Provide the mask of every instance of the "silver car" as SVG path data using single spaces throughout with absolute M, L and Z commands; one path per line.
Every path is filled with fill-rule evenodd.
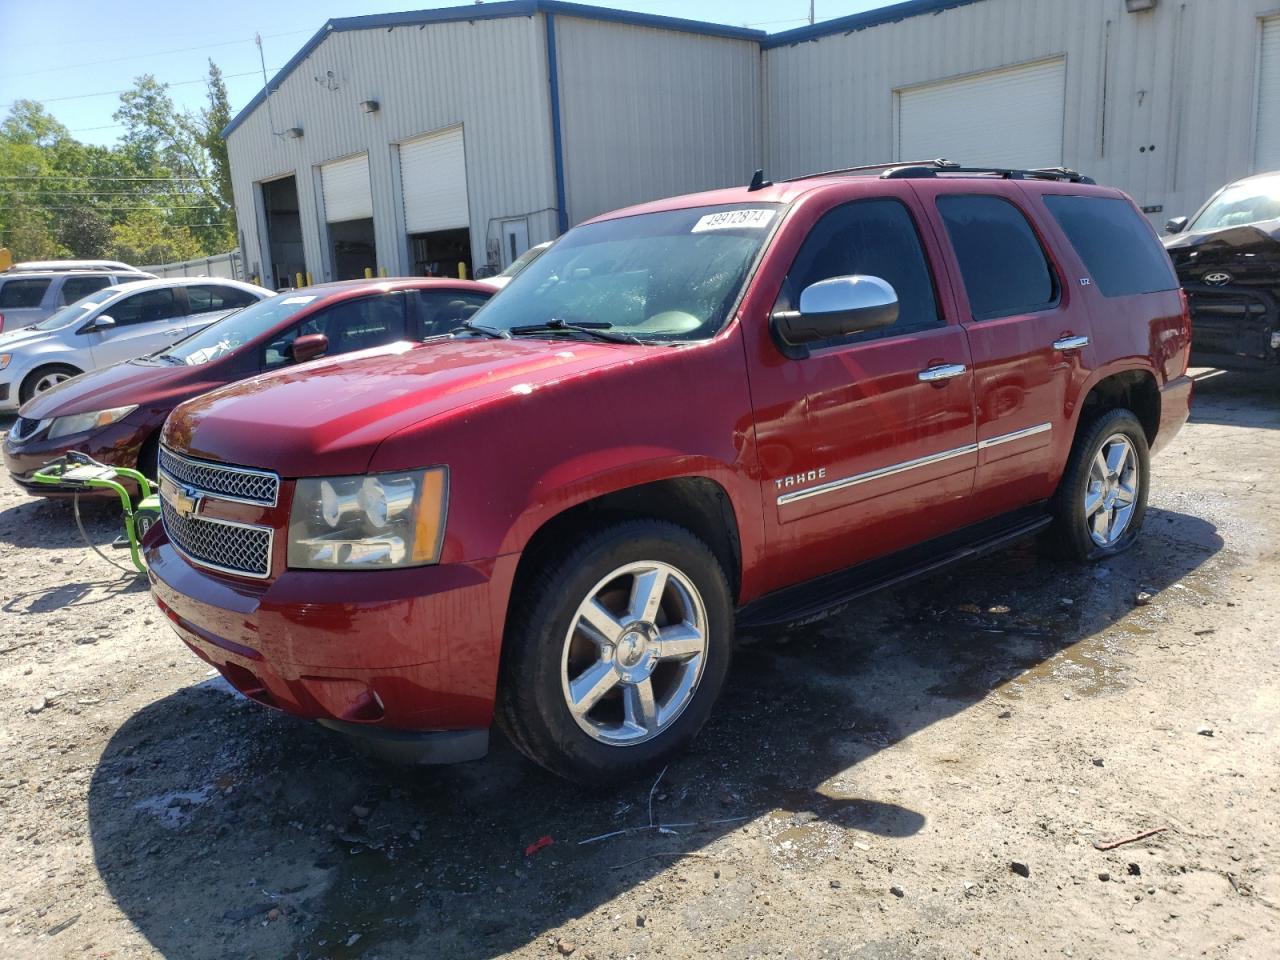
M 43 320 L 58 310 L 102 289 L 121 283 L 153 278 L 153 274 L 142 272 L 125 264 L 113 265 L 107 261 L 24 262 L 0 273 L 0 332 L 17 329 Z
M 238 309 L 274 295 L 269 290 L 247 283 L 221 278 L 195 277 L 142 280 L 107 287 L 59 310 L 40 323 L 0 334 L 0 412 L 13 411 L 32 397 L 78 374 L 160 350 Z

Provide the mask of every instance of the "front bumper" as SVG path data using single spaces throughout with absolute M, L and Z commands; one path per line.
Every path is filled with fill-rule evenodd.
M 94 459 L 107 465 L 136 468 L 141 447 L 155 429 L 151 423 L 132 424 L 126 419 L 88 435 L 80 434 L 52 440 L 37 437 L 17 443 L 7 436 L 3 443 L 4 464 L 14 482 L 27 493 L 36 496 L 64 496 L 79 492 L 81 496 L 116 496 L 110 491 L 86 491 L 33 482 L 29 477 L 41 467 L 71 450 L 84 452 Z M 135 484 L 122 478 L 121 482 L 132 492 Z
M 511 556 L 483 562 L 376 572 L 286 571 L 270 582 L 250 581 L 197 568 L 180 556 L 158 524 L 144 543 L 153 597 L 181 639 L 200 657 L 214 667 L 243 695 L 265 705 L 351 733 L 362 729 L 375 752 L 410 754 L 424 732 L 471 731 L 486 735 L 492 716 L 506 604 L 518 557 Z M 485 738 L 435 738 L 437 759 L 468 759 Z

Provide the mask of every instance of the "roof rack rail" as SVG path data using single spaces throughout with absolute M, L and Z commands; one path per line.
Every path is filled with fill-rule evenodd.
M 1029 179 L 1062 181 L 1074 183 L 1095 184 L 1093 179 L 1069 168 L 1061 167 L 1023 169 L 994 167 L 968 167 L 943 159 L 928 162 L 894 165 L 881 174 L 881 179 L 904 179 L 933 178 L 941 174 L 958 174 L 993 175 L 1004 179 L 1019 180 Z
M 931 164 L 945 164 L 950 162 L 942 159 L 930 159 L 932 160 L 908 161 L 891 161 L 840 168 L 806 174 L 781 180 L 776 182 L 786 183 L 831 176 L 885 169 L 903 165 L 912 166 L 925 166 Z

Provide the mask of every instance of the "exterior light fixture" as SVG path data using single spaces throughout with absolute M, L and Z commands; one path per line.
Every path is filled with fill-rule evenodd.
M 300 127 L 294 127 L 286 129 L 285 133 L 286 136 L 292 139 L 300 139 L 303 135 L 303 129 Z
M 1126 0 L 1126 12 L 1133 13 L 1152 10 L 1156 7 L 1158 0 Z
M 378 101 L 373 99 L 360 102 L 359 105 L 363 112 L 370 114 L 378 112 L 380 109 L 380 105 Z

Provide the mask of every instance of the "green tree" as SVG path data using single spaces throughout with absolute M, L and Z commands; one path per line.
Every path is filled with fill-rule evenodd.
M 122 222 L 112 226 L 109 248 L 109 256 L 137 266 L 153 265 L 198 258 L 207 254 L 206 248 L 187 225 L 168 222 L 158 209 L 135 210 Z
M 209 106 L 201 111 L 200 142 L 209 156 L 212 169 L 213 181 L 224 222 L 229 223 L 233 241 L 236 234 L 233 189 L 227 145 L 221 134 L 231 120 L 231 110 L 226 87 L 220 70 L 210 58 L 207 86 Z
M 57 242 L 69 251 L 72 257 L 80 259 L 100 259 L 105 257 L 112 240 L 112 226 L 108 219 L 92 206 L 86 205 L 63 212 L 55 221 Z

